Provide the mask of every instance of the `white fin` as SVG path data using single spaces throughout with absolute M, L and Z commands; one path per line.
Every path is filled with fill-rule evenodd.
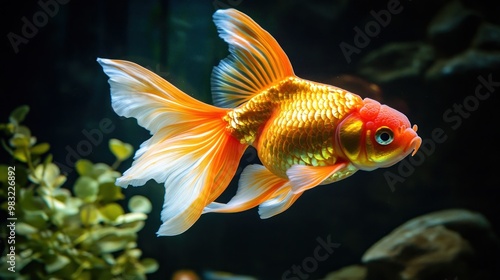
M 289 183 L 285 185 L 273 195 L 273 198 L 266 201 L 259 205 L 259 214 L 261 219 L 266 219 L 281 213 L 287 210 L 303 193 L 293 193 Z

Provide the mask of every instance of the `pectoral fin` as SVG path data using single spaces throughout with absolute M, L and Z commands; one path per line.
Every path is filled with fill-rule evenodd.
M 335 173 L 347 167 L 347 163 L 340 163 L 330 166 L 314 166 L 298 165 L 294 165 L 289 169 L 287 171 L 287 175 L 290 181 L 292 192 L 296 194 L 303 192 L 316 186 L 320 184 L 331 176 Z

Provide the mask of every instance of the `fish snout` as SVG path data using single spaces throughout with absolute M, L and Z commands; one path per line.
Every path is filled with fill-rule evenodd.
M 417 125 L 413 125 L 413 127 L 407 129 L 407 133 L 408 133 L 411 140 L 407 146 L 405 150 L 405 152 L 413 151 L 411 155 L 414 156 L 418 150 L 422 142 L 422 140 L 418 135 L 417 133 L 418 127 Z

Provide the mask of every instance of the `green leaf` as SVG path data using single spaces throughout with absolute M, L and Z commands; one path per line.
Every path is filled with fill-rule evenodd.
M 110 235 L 116 236 L 114 235 L 119 235 L 120 231 L 121 230 L 114 227 L 100 227 L 92 230 L 91 234 L 92 236 L 92 241 L 91 239 L 87 239 L 83 240 L 85 242 L 89 244 Z
M 37 211 L 43 207 L 44 206 L 39 197 L 35 197 L 33 191 L 33 189 L 21 189 L 20 191 L 19 202 L 19 207 L 25 211 Z
M 73 244 L 76 245 L 77 245 L 88 240 L 89 240 L 90 231 L 85 230 L 79 227 L 73 231 L 72 234 L 74 236 L 73 240 Z M 93 232 L 92 233 L 93 235 Z
M 123 142 L 117 139 L 110 139 L 109 143 L 109 147 L 111 151 L 119 161 L 123 161 L 127 159 L 131 156 L 133 152 L 133 148 L 132 145 Z
M 146 224 L 142 221 L 134 221 L 136 222 L 125 223 L 127 224 L 120 225 L 120 229 L 128 230 L 129 231 L 133 232 L 137 232 L 141 230 L 144 226 Z
M 46 225 L 49 218 L 49 217 L 44 211 L 40 210 L 35 210 L 37 211 L 25 211 L 24 213 L 23 222 L 30 225 L 30 226 L 35 228 L 39 230 L 43 229 Z
M 81 271 L 81 273 L 79 274 L 72 274 L 72 279 L 87 280 L 91 280 L 96 278 L 93 278 L 91 271 L 84 270 L 86 271 Z M 107 276 L 104 277 L 102 276 L 110 273 L 106 271 L 104 271 L 100 273 L 100 275 L 99 279 L 111 279 L 111 277 Z M 84 267 L 83 265 L 82 267 Z
M 85 202 L 86 202 L 90 203 L 95 201 L 97 197 L 97 195 L 99 191 L 99 185 L 97 181 L 92 178 L 85 176 L 80 176 L 75 183 L 74 188 L 74 192 L 76 196 L 80 198 Z
M 110 253 L 125 249 L 131 238 L 127 238 L 120 236 L 108 236 L 99 240 L 98 247 L 98 251 L 99 249 L 101 254 L 106 253 Z
M 60 171 L 59 167 L 55 164 L 54 163 L 50 163 L 46 165 L 45 169 L 44 180 L 47 186 L 49 186 L 54 189 L 56 189 L 63 185 L 66 181 L 66 176 L 60 175 Z
M 70 216 L 78 213 L 79 209 L 83 202 L 81 198 L 71 196 L 71 193 L 66 189 L 61 188 L 55 191 L 54 192 L 54 198 L 64 203 L 64 207 L 60 209 L 56 209 L 58 210 L 58 214 L 60 214 L 64 216 Z
M 13 123 L 18 124 L 22 122 L 25 118 L 27 114 L 29 111 L 29 106 L 25 105 L 22 105 L 13 110 L 11 114 L 10 113 L 9 121 Z
M 131 223 L 137 221 L 142 221 L 147 219 L 147 217 L 145 214 L 141 213 L 129 213 L 122 215 L 116 219 L 116 224 L 122 224 Z
M 109 254 L 103 254 L 102 257 L 104 261 L 108 264 L 113 266 L 116 262 L 116 261 L 113 255 L 108 253 Z
M 57 211 L 60 211 L 66 207 L 65 203 L 57 199 L 50 194 L 48 195 L 41 195 L 42 198 L 45 202 L 49 209 Z
M 141 256 L 142 255 L 142 251 L 140 249 L 134 248 L 136 249 L 131 249 L 126 251 L 126 254 L 130 257 L 135 259 L 139 259 Z
M 24 235 L 26 236 L 27 235 L 35 233 L 39 231 L 39 229 L 30 225 L 26 223 L 20 222 L 18 222 L 15 229 L 17 234 Z
M 91 176 L 91 175 L 93 171 L 93 163 L 90 161 L 86 159 L 81 159 L 77 161 L 75 165 L 77 171 L 79 175 L 84 176 Z
M 34 172 L 28 175 L 29 180 L 32 182 L 37 184 L 41 184 L 43 180 L 44 170 L 44 165 L 41 164 L 36 166 Z
M 98 223 L 99 221 L 99 212 L 96 207 L 92 204 L 90 204 L 82 206 L 80 213 L 80 218 L 82 222 L 83 225 L 88 226 L 94 225 Z
M 43 162 L 44 165 L 46 165 L 50 163 L 52 163 L 53 157 L 53 155 L 52 154 L 48 154 L 45 158 Z
M 100 184 L 111 183 L 115 183 L 117 178 L 120 177 L 121 174 L 118 172 L 110 169 L 104 173 L 101 174 L 96 178 L 97 180 Z
M 66 181 L 66 177 L 62 175 L 60 175 L 60 171 L 59 167 L 55 164 L 54 163 L 50 163 L 46 165 L 46 169 L 45 173 L 44 178 L 47 182 L 47 185 L 52 186 L 50 187 L 56 188 L 60 187 Z
M 113 171 L 109 165 L 102 163 L 97 163 L 95 164 L 94 164 L 92 169 L 92 173 L 91 177 L 95 179 L 97 179 L 103 174 L 110 173 L 108 172 Z
M 45 268 L 48 273 L 51 274 L 59 270 L 60 270 L 69 263 L 70 263 L 70 259 L 67 257 L 63 255 L 55 255 L 51 260 L 46 263 Z
M 0 126 L 0 131 L 4 131 L 6 135 L 12 135 L 15 131 L 16 125 L 12 123 L 1 123 Z
M 58 166 L 52 162 L 47 164 L 40 164 L 36 166 L 35 171 L 28 176 L 30 180 L 34 183 L 49 187 L 55 189 L 60 187 L 66 181 L 66 177 L 60 174 L 60 170 Z
M 39 155 L 46 153 L 50 148 L 50 145 L 47 143 L 41 143 L 34 146 L 30 149 L 32 154 Z
M 111 221 L 113 221 L 117 219 L 120 216 L 124 214 L 124 210 L 123 209 L 119 204 L 115 203 L 110 203 L 100 208 L 100 211 L 101 215 Z
M 25 148 L 23 147 L 24 148 L 19 148 L 15 149 L 13 153 L 13 157 L 19 161 L 22 162 L 26 163 L 27 161 L 27 152 Z
M 30 137 L 22 134 L 15 134 L 10 140 L 9 142 L 12 147 L 18 148 L 22 148 L 29 147 L 30 143 Z
M 144 268 L 144 270 L 146 274 L 153 273 L 157 271 L 159 267 L 158 263 L 155 259 L 149 258 L 143 258 L 145 259 L 141 260 L 141 263 Z
M 98 196 L 100 200 L 101 201 L 106 203 L 107 202 L 111 202 L 119 200 L 126 198 L 125 197 L 122 192 L 122 188 L 117 186 L 113 183 L 105 183 L 100 185 L 99 190 Z
M 36 138 L 31 136 L 31 132 L 29 128 L 21 125 L 16 127 L 15 132 L 11 139 L 9 141 L 11 146 L 14 147 L 18 148 L 29 147 L 34 144 L 36 143 Z
M 31 130 L 30 131 L 29 127 L 22 125 L 16 127 L 15 134 L 17 134 L 25 136 L 28 138 L 30 138 L 32 137 Z
M 152 205 L 150 201 L 146 197 L 138 195 L 136 195 L 129 199 L 128 208 L 129 208 L 131 212 L 142 213 L 150 213 L 152 209 Z

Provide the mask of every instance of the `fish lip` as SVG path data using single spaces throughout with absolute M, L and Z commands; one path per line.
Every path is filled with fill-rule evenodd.
M 421 146 L 422 140 L 419 136 L 415 136 L 411 141 L 409 145 L 408 146 L 407 150 L 413 150 L 412 154 L 410 155 L 414 156 L 417 152 L 418 151 L 420 146 Z
M 422 142 L 422 140 L 417 134 L 418 127 L 417 125 L 413 125 L 413 127 L 407 129 L 407 131 L 415 136 L 413 138 L 405 149 L 407 152 L 412 151 L 412 154 L 410 155 L 414 156 L 416 154 L 420 147 Z

